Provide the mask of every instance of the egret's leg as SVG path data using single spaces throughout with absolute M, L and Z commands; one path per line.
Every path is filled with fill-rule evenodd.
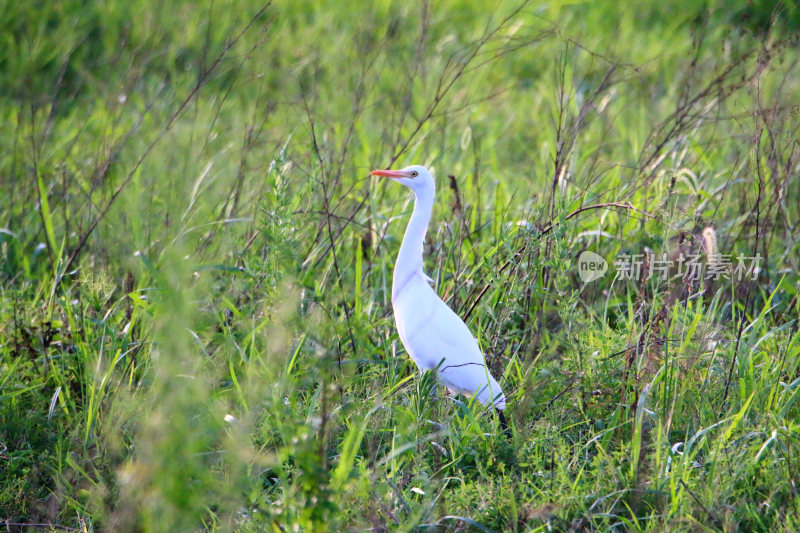
M 502 410 L 495 408 L 498 415 L 499 421 L 503 432 L 510 441 L 512 436 L 510 428 L 507 423 L 507 421 Z

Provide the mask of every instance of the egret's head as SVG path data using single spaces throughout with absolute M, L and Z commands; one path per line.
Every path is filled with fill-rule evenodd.
M 435 184 L 434 179 L 431 173 L 426 167 L 419 165 L 412 165 L 399 170 L 373 170 L 370 174 L 375 176 L 388 177 L 410 188 L 417 194 L 422 192 L 433 193 L 435 189 Z

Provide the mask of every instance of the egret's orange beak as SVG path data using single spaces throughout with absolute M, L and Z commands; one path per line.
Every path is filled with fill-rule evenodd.
M 392 170 L 374 170 L 369 173 L 375 176 L 388 177 L 396 179 L 407 178 L 411 178 L 411 172 L 406 171 Z

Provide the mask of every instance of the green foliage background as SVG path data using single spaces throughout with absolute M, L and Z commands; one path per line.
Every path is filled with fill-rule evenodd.
M 310 1 L 264 5 L 250 0 L 89 2 L 0 2 L 0 516 L 7 530 L 145 531 L 550 530 L 798 531 L 799 527 L 798 320 L 800 189 L 798 7 L 792 1 L 544 2 L 376 2 L 366 5 Z M 437 174 L 438 198 L 426 248 L 426 268 L 439 293 L 467 321 L 508 393 L 512 438 L 506 442 L 491 414 L 466 398 L 447 395 L 413 367 L 395 333 L 390 306 L 391 269 L 413 201 L 406 189 L 368 178 L 369 169 L 412 164 L 427 164 Z M 626 254 L 698 254 L 707 260 L 716 253 L 763 257 L 752 279 L 695 282 L 675 271 L 666 279 L 625 280 L 614 276 L 614 258 Z M 586 285 L 577 276 L 577 256 L 588 249 L 610 261 L 611 273 Z M 706 228 L 713 228 L 716 249 L 703 244 Z

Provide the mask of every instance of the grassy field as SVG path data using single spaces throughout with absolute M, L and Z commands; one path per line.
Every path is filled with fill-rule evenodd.
M 88 2 L 0 2 L 0 524 L 4 531 L 800 531 L 800 300 L 800 47 L 800 7 L 761 0 L 670 0 L 665 2 L 379 1 L 368 7 L 314 1 L 261 4 L 257 0 Z M 391 270 L 414 199 L 405 188 L 368 177 L 369 169 L 425 164 L 437 174 L 438 196 L 424 254 L 437 291 L 469 324 L 508 395 L 509 441 L 482 405 L 437 389 L 434 377 L 418 374 L 396 335 L 390 304 Z M 610 270 L 598 280 L 582 282 L 579 257 L 586 250 L 604 258 Z M 716 279 L 694 276 L 686 260 L 725 274 Z M 635 276 L 625 276 L 628 258 L 644 266 Z M 673 266 L 659 273 L 651 259 Z

